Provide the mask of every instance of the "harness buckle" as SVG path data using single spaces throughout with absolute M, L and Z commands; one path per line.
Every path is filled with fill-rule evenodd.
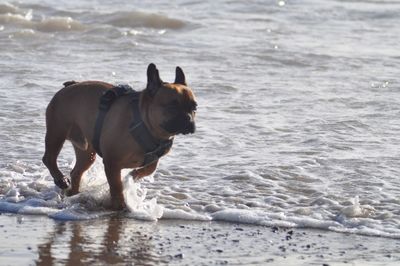
M 163 142 L 159 144 L 159 146 L 154 150 L 145 154 L 144 159 L 144 161 L 142 167 L 147 166 L 147 165 L 152 163 L 152 162 L 156 161 L 168 152 L 168 150 L 172 147 L 173 141 L 172 139 Z

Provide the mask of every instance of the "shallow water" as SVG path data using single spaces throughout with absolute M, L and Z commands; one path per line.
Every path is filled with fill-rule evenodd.
M 216 220 L 294 227 L 306 227 L 368 235 L 400 238 L 400 214 L 399 147 L 400 111 L 398 73 L 400 28 L 395 26 L 399 23 L 400 2 L 392 1 L 220 1 L 216 3 L 189 1 L 143 3 L 139 1 L 93 1 L 89 3 L 74 1 L 31 1 L 0 3 L 0 63 L 2 100 L 0 104 L 0 211 L 47 215 L 56 219 L 87 219 L 108 216 L 108 188 L 100 159 L 84 178 L 82 194 L 66 199 L 54 186 L 48 172 L 41 162 L 45 129 L 44 116 L 46 105 L 65 80 L 102 80 L 113 83 L 128 83 L 136 89 L 145 88 L 145 69 L 150 62 L 156 63 L 164 80 L 172 81 L 176 64 L 182 67 L 199 103 L 196 134 L 177 137 L 172 152 L 162 160 L 152 182 L 148 181 L 138 184 L 126 180 L 125 192 L 133 218 Z M 67 144 L 58 161 L 64 172 L 71 171 L 74 159 L 71 147 Z

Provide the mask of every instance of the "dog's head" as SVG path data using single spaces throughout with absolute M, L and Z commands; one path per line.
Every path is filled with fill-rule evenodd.
M 147 105 L 146 112 L 148 121 L 155 130 L 171 136 L 178 134 L 187 134 L 195 132 L 195 117 L 197 104 L 193 92 L 187 85 L 184 73 L 180 67 L 176 67 L 176 72 L 175 81 L 172 83 L 163 82 L 160 77 L 158 70 L 154 64 L 149 64 L 147 71 L 147 77 L 148 81 L 145 91 Z

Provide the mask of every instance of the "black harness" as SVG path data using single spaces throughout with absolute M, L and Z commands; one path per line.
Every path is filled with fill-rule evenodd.
M 141 167 L 144 167 L 156 161 L 168 152 L 173 143 L 173 139 L 165 140 L 159 140 L 153 137 L 143 121 L 140 111 L 139 102 L 141 93 L 134 90 L 128 85 L 117 85 L 105 92 L 100 99 L 99 109 L 96 121 L 93 139 L 92 143 L 94 148 L 98 155 L 102 157 L 102 153 L 100 149 L 100 141 L 101 133 L 105 117 L 111 106 L 116 99 L 120 97 L 129 97 L 132 108 L 133 116 L 134 118 L 130 125 L 129 130 L 132 135 L 145 152 L 144 159 Z

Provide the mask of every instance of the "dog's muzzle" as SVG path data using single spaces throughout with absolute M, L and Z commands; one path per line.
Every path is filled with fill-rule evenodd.
M 169 133 L 174 134 L 190 134 L 195 132 L 195 123 L 193 114 L 188 113 L 184 114 L 178 115 L 173 118 L 165 123 L 164 123 L 162 127 Z

